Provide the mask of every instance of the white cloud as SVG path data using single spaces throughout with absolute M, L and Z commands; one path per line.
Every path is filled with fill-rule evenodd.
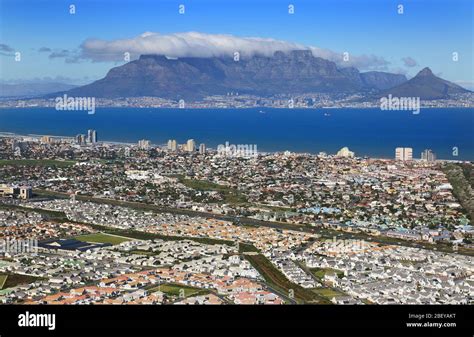
M 414 67 L 418 65 L 417 61 L 414 59 L 408 56 L 401 59 L 406 67 Z
M 348 61 L 344 61 L 342 52 L 337 52 L 312 46 L 307 46 L 292 42 L 266 38 L 252 37 L 240 37 L 224 34 L 211 34 L 192 32 L 165 34 L 146 32 L 136 37 L 128 39 L 121 39 L 109 41 L 97 39 L 88 39 L 81 44 L 81 57 L 97 62 L 106 61 L 123 61 L 125 52 L 130 53 L 131 59 L 135 59 L 144 54 L 152 54 L 165 55 L 171 57 L 233 57 L 235 52 L 239 52 L 242 58 L 258 55 L 263 56 L 271 56 L 277 51 L 287 52 L 293 50 L 311 50 L 314 56 L 320 57 L 333 61 L 341 67 L 353 66 L 362 69 L 383 70 L 390 63 L 383 58 L 373 55 L 349 55 Z

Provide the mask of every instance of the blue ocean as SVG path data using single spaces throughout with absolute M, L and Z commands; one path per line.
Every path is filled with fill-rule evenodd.
M 180 144 L 191 138 L 195 139 L 197 144 L 202 143 L 214 148 L 219 144 L 256 144 L 258 150 L 263 152 L 286 151 L 317 153 L 321 151 L 332 154 L 345 145 L 358 156 L 366 156 L 382 158 L 393 158 L 396 147 L 412 147 L 416 159 L 424 149 L 432 149 L 440 159 L 464 160 L 474 160 L 474 108 L 438 108 L 422 109 L 418 115 L 408 111 L 382 111 L 378 109 L 273 109 L 267 108 L 245 109 L 176 109 L 124 108 L 97 108 L 96 113 L 90 116 L 86 111 L 58 111 L 53 108 L 29 108 L 9 109 L 0 109 L 0 132 L 11 132 L 19 134 L 42 134 L 64 136 L 74 136 L 80 133 L 86 133 L 88 129 L 96 129 L 100 140 L 132 143 L 142 139 L 148 139 L 155 144 L 165 144 L 168 139 L 176 139 Z

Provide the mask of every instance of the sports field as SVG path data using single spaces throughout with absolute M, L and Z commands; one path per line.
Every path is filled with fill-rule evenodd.
M 75 237 L 75 239 L 81 241 L 85 242 L 98 243 L 109 243 L 113 245 L 119 244 L 123 242 L 133 240 L 130 238 L 120 237 L 118 236 L 101 233 L 97 233 L 95 234 L 90 234 L 82 235 Z
M 0 275 L 0 290 L 2 290 L 5 284 L 8 277 L 7 275 Z

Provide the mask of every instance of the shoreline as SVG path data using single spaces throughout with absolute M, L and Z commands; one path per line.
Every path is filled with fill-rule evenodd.
M 15 138 L 19 137 L 32 138 L 37 138 L 38 140 L 42 137 L 47 137 L 70 140 L 74 140 L 76 138 L 73 136 L 64 136 L 41 134 L 29 134 L 25 135 L 8 132 L 0 131 L 0 138 Z M 275 154 L 287 152 L 287 151 L 293 154 L 308 155 L 317 156 L 319 153 L 304 152 L 284 150 L 277 151 L 259 151 L 259 154 L 267 155 L 270 154 Z M 97 142 L 98 145 L 104 144 L 108 145 L 127 146 L 138 146 L 138 141 L 134 143 L 125 142 L 109 140 L 106 140 Z M 451 162 L 455 163 L 458 162 L 460 163 L 465 162 L 473 162 L 474 159 L 470 160 L 461 160 L 449 159 L 437 158 L 435 162 Z M 394 160 L 394 157 L 376 157 L 365 155 L 367 156 L 356 156 L 353 158 L 366 158 L 376 160 Z M 151 143 L 150 146 L 155 147 L 166 148 L 166 143 L 161 144 L 157 144 Z M 421 161 L 421 158 L 413 158 L 412 161 Z M 212 150 L 213 152 L 217 151 L 211 147 L 208 148 L 208 150 Z M 335 156 L 334 154 L 330 154 L 326 153 L 327 156 Z
M 244 107 L 191 107 L 179 108 L 178 106 L 174 107 L 155 107 L 133 106 L 99 106 L 95 106 L 95 110 L 102 109 L 140 109 L 167 110 L 171 109 L 188 110 L 210 110 L 208 109 L 217 110 L 251 110 L 253 109 L 258 110 L 267 109 L 280 110 L 284 109 L 295 110 L 348 110 L 352 109 L 371 110 L 379 110 L 385 112 L 396 112 L 411 111 L 409 110 L 402 109 L 396 110 L 382 110 L 379 106 L 367 107 L 359 107 L 355 106 L 339 107 L 326 106 L 316 107 L 296 107 L 292 108 L 286 107 L 270 107 L 266 106 Z M 69 111 L 59 110 L 52 106 L 34 106 L 8 107 L 0 106 L 0 111 L 10 109 L 14 110 L 31 109 L 51 109 L 67 113 Z M 420 106 L 420 109 L 432 110 L 433 109 L 474 109 L 474 106 L 448 106 L 444 107 L 428 106 Z M 72 112 L 81 110 L 71 110 Z

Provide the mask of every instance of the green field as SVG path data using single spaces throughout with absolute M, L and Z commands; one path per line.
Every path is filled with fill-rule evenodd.
M 335 272 L 338 277 L 341 278 L 345 275 L 344 274 L 342 271 L 330 268 L 313 268 L 309 270 L 319 279 L 322 280 L 327 273 L 331 272 Z
M 342 296 L 346 294 L 345 293 L 329 288 L 316 288 L 312 290 L 317 294 L 326 298 L 329 300 L 330 300 L 334 297 Z
M 186 179 L 179 177 L 179 181 L 186 186 L 195 190 L 202 191 L 215 191 L 219 192 L 223 194 L 225 203 L 238 204 L 245 203 L 248 201 L 242 193 L 236 189 L 226 186 L 203 180 L 190 179 Z
M 245 257 L 252 265 L 263 277 L 269 286 L 279 291 L 287 296 L 290 292 L 290 290 L 293 290 L 295 300 L 300 303 L 330 303 L 325 299 L 321 298 L 321 296 L 310 290 L 293 283 L 286 278 L 265 256 L 260 254 L 258 255 L 245 255 Z
M 132 254 L 141 255 L 145 255 L 150 256 L 159 254 L 159 252 L 155 252 L 142 250 L 131 250 L 130 253 Z
M 123 242 L 132 240 L 132 239 L 101 233 L 95 233 L 97 234 L 92 234 L 82 235 L 75 237 L 75 239 L 81 241 L 85 242 L 100 243 L 109 243 L 113 245 L 119 244 Z
M 39 279 L 38 277 L 31 276 L 27 275 L 15 274 L 3 274 L 1 275 L 0 276 L 0 290 L 10 288 L 18 285 L 31 283 Z
M 474 170 L 472 165 L 466 164 L 455 164 L 451 163 L 444 166 L 443 170 L 445 174 L 453 188 L 453 193 L 459 201 L 471 221 L 474 221 Z
M 5 284 L 8 277 L 7 275 L 0 275 L 0 290 L 2 290 L 3 289 Z
M 50 167 L 54 166 L 59 167 L 68 167 L 73 165 L 77 162 L 69 160 L 57 160 L 37 159 L 21 159 L 17 160 L 0 160 L 0 166 L 43 166 Z
M 157 286 L 156 286 L 148 290 L 150 292 L 160 291 L 164 293 L 169 296 L 178 297 L 180 296 L 180 290 L 182 289 L 184 292 L 184 297 L 188 297 L 196 295 L 201 295 L 209 293 L 210 291 L 206 289 L 203 289 L 186 286 L 177 284 L 165 284 Z
M 250 252 L 260 253 L 259 252 L 259 251 L 253 244 L 243 243 L 240 242 L 239 245 L 239 253 Z

